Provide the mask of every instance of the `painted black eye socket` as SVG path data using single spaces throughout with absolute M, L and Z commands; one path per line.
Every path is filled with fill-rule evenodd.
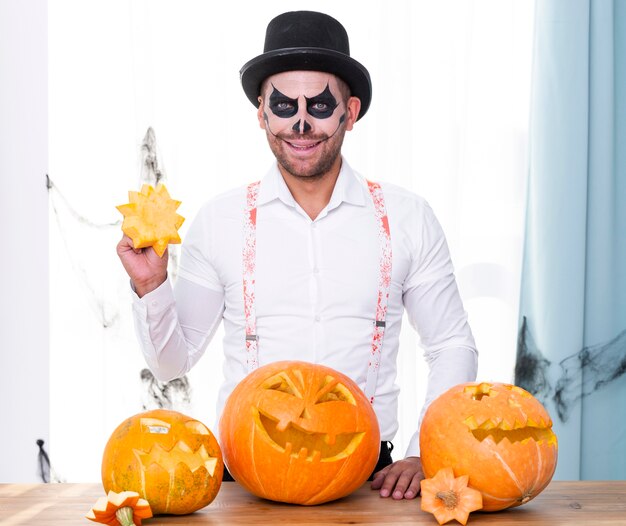
M 297 99 L 289 98 L 274 87 L 273 91 L 269 98 L 269 108 L 278 118 L 288 118 L 294 116 L 298 110 L 298 104 Z
M 288 118 L 293 116 L 297 113 L 298 109 L 297 103 L 291 102 L 293 101 L 283 100 L 281 101 L 270 101 L 269 105 L 270 109 L 277 117 L 282 118 Z
M 307 112 L 312 116 L 319 119 L 326 119 L 333 115 L 334 111 L 339 104 L 336 98 L 334 97 L 327 83 L 327 85 L 323 92 L 311 98 L 305 97 L 307 105 Z

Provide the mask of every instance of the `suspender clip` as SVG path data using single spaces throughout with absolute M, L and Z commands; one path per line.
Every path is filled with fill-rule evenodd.
M 386 326 L 386 322 L 383 320 L 375 320 L 375 325 L 376 327 L 380 327 L 385 328 Z
M 246 335 L 246 341 L 258 341 L 258 336 L 254 334 L 248 334 L 250 335 Z

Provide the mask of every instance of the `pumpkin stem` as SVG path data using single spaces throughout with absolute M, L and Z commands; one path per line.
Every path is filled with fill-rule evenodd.
M 458 497 L 457 493 L 453 490 L 448 490 L 446 491 L 438 491 L 435 496 L 437 498 L 442 500 L 446 508 L 446 509 L 450 510 L 455 509 L 458 503 Z
M 116 510 L 116 517 L 118 521 L 121 526 L 134 526 L 133 515 L 133 508 L 130 506 L 125 506 Z

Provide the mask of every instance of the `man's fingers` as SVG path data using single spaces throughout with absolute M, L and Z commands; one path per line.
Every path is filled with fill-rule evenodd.
M 403 471 L 397 479 L 395 485 L 393 489 L 392 498 L 399 500 L 404 498 L 406 492 L 409 487 L 413 477 L 413 473 L 411 472 Z
M 380 487 L 380 493 L 381 497 L 389 497 L 392 493 L 395 487 L 401 472 L 402 472 L 402 468 L 396 463 L 391 465 L 391 467 L 385 475 L 384 479 Z
M 421 473 L 418 473 L 413 476 L 408 488 L 404 494 L 404 498 L 408 499 L 412 499 L 419 495 L 420 491 L 420 482 L 423 477 Z
M 384 468 L 375 473 L 372 480 L 371 488 L 375 490 L 380 489 L 385 479 L 385 477 L 390 468 L 390 466 L 388 466 Z
M 420 481 L 424 478 L 419 457 L 408 457 L 390 465 L 376 473 L 371 485 L 372 489 L 380 489 L 380 497 L 387 497 L 392 496 L 393 499 L 401 499 L 405 498 L 410 499 L 414 498 L 420 493 Z

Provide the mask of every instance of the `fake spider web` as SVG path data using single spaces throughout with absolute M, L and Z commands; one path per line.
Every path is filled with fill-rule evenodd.
M 515 373 L 515 384 L 527 390 L 544 403 L 552 399 L 561 422 L 567 422 L 573 406 L 577 401 L 601 389 L 626 374 L 626 328 L 609 341 L 586 347 L 555 364 L 546 358 L 536 344 L 528 328 L 527 319 L 523 317 L 518 339 Z M 556 381 L 549 380 L 556 377 Z

